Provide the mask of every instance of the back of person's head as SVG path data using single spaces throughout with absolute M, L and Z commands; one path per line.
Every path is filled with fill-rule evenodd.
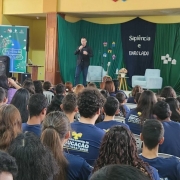
M 115 92 L 117 92 L 119 89 L 119 80 L 115 79 L 116 80 L 113 80 L 115 88 Z
M 114 97 L 108 97 L 103 107 L 104 111 L 107 116 L 114 116 L 119 108 L 119 101 Z
M 153 115 L 154 115 L 156 116 L 158 120 L 162 120 L 162 121 L 168 118 L 170 118 L 171 114 L 171 111 L 169 106 L 168 103 L 167 103 L 164 101 L 160 101 L 156 103 L 153 107 L 153 112 L 152 110 Z
M 0 151 L 0 179 L 3 180 L 11 180 L 15 179 L 16 175 L 17 175 L 18 169 L 15 158 L 14 158 L 7 153 L 2 151 Z
M 151 175 L 148 171 L 149 166 L 145 163 L 139 158 L 136 146 L 136 142 L 131 131 L 126 128 L 123 126 L 113 126 L 105 135 L 102 141 L 99 152 L 99 155 L 96 161 L 93 172 L 95 172 L 103 167 L 107 165 L 114 164 L 121 164 L 130 165 L 135 167 L 141 170 L 146 173 L 151 177 Z
M 92 82 L 91 82 L 87 84 L 87 87 L 90 88 L 97 88 L 96 84 Z
M 1 75 L 0 78 L 0 87 L 4 88 L 2 89 L 8 90 L 9 88 L 8 80 L 7 76 L 3 75 Z
M 108 91 L 104 90 L 101 90 L 100 93 L 106 98 L 108 98 L 110 96 Z
M 113 81 L 107 81 L 106 80 L 104 89 L 108 91 L 109 93 L 114 92 L 115 92 L 115 88 L 114 83 Z
M 64 97 L 64 95 L 59 94 L 61 95 L 57 94 L 59 95 L 55 95 L 52 100 L 50 105 L 48 106 L 47 110 L 47 114 L 54 111 L 62 111 L 61 107 L 62 101 Z
M 141 94 L 141 92 L 137 93 L 136 92 L 135 98 L 136 99 L 134 99 L 136 104 L 138 104 Z
M 66 178 L 67 172 L 67 165 L 68 163 L 63 153 L 63 143 L 65 140 L 67 135 L 68 137 L 69 135 L 70 127 L 70 123 L 67 117 L 64 113 L 57 111 L 56 112 L 52 112 L 47 115 L 43 122 L 42 127 L 42 131 L 41 140 L 44 145 L 48 147 L 52 151 L 55 158 L 58 163 L 60 171 L 60 172 L 58 175 L 59 179 L 64 180 L 68 178 Z
M 145 90 L 147 91 L 143 91 L 139 99 L 138 104 L 136 110 L 139 112 L 141 112 L 141 117 L 140 115 L 142 122 L 146 119 L 150 118 L 152 116 L 152 112 L 153 106 L 157 101 L 155 94 L 151 91 L 149 90 Z
M 151 180 L 147 175 L 140 170 L 135 167 L 128 165 L 117 165 L 113 164 L 115 165 L 109 165 L 104 167 L 100 169 L 91 176 L 90 180 Z
M 21 133 L 21 117 L 19 112 L 17 108 L 13 105 L 4 105 L 0 106 L 0 149 L 2 150 L 6 150 L 14 138 L 20 133 Z
M 146 120 L 143 126 L 141 137 L 141 138 L 143 141 L 145 146 L 150 150 L 154 149 L 158 144 L 162 144 L 164 139 L 163 136 L 164 138 L 164 130 L 163 126 L 161 122 L 157 120 L 153 120 L 153 119 L 151 120 Z
M 57 84 L 55 88 L 56 94 L 65 94 L 66 90 L 66 88 L 64 84 L 60 83 L 61 84 Z
M 33 82 L 35 89 L 35 93 L 39 93 L 43 94 L 43 89 L 42 82 L 38 80 L 34 81 Z
M 65 85 L 66 91 L 69 92 L 73 92 L 73 84 L 70 82 L 66 82 Z
M 1 87 L 0 88 L 0 103 L 2 104 L 6 104 L 8 99 L 7 98 L 7 91 Z
M 137 85 L 132 89 L 132 96 L 135 97 L 137 93 L 142 93 L 143 91 L 142 87 Z
M 35 94 L 35 87 L 32 81 L 28 80 L 25 80 L 23 83 L 23 88 L 28 90 L 30 94 L 30 95 Z
M 166 98 L 170 98 L 171 97 L 176 98 L 176 93 L 174 89 L 170 86 L 167 86 L 163 88 L 160 94 L 160 96 Z
M 116 95 L 117 100 L 118 98 L 119 103 L 124 103 L 126 99 L 125 94 L 121 92 L 118 92 Z
M 84 89 L 78 96 L 78 100 L 77 105 L 78 103 L 78 109 L 81 116 L 85 118 L 93 118 L 99 110 L 103 107 L 105 100 L 105 99 L 99 91 L 100 90 L 94 89 L 86 88 L 88 89 Z
M 27 110 L 28 106 L 30 95 L 27 89 L 21 88 L 19 89 L 18 89 L 13 97 L 13 100 L 12 98 L 11 104 L 13 104 L 19 111 L 21 115 L 22 123 L 23 123 L 27 122 L 29 115 L 28 108 Z
M 51 83 L 49 81 L 45 81 L 43 84 L 43 89 L 47 91 L 52 87 Z
M 84 86 L 82 84 L 78 84 L 78 86 L 77 84 L 74 90 L 74 93 L 77 95 L 84 90 Z
M 45 117 L 46 113 L 46 109 L 48 104 L 46 97 L 43 94 L 39 93 L 32 95 L 29 100 L 28 108 L 30 116 L 31 119 L 34 116 L 38 116 L 42 113 Z
M 75 93 L 70 93 L 68 94 L 63 98 L 62 103 L 62 108 L 64 112 L 68 114 L 69 113 L 73 113 L 77 108 L 77 98 Z
M 175 121 L 176 122 L 180 122 L 180 105 L 179 101 L 175 98 L 166 98 L 166 100 L 165 101 L 169 104 L 171 112 L 171 120 Z
M 18 135 L 16 139 L 13 142 L 8 149 L 8 153 L 16 159 L 16 162 L 18 166 L 18 174 L 16 180 L 53 180 L 53 176 L 58 173 L 58 170 L 56 162 L 53 156 L 49 150 L 41 143 L 40 139 L 36 137 L 33 133 L 27 132 L 26 133 Z

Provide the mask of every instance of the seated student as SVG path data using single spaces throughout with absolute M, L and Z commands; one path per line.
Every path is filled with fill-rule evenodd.
M 23 132 L 29 131 L 34 133 L 38 136 L 40 137 L 41 133 L 41 124 L 46 115 L 46 111 L 48 103 L 47 100 L 43 94 L 38 93 L 33 95 L 32 95 L 29 100 L 28 108 L 30 117 L 29 118 L 27 122 L 28 123 L 23 123 L 22 126 Z
M 66 94 L 66 88 L 64 84 L 60 83 L 61 84 L 56 85 L 55 89 L 56 95 L 61 95 L 65 96 Z
M 61 108 L 68 118 L 70 122 L 70 123 L 74 122 L 74 118 L 77 112 L 78 112 L 77 103 L 77 98 L 75 94 L 74 93 L 70 93 L 68 94 L 63 98 L 61 106 L 60 106 Z
M 87 84 L 87 87 L 93 88 L 97 88 L 96 84 L 92 82 L 91 82 Z
M 158 151 L 159 145 L 163 143 L 164 139 L 164 129 L 161 122 L 156 120 L 147 120 L 144 124 L 142 131 L 141 138 L 141 139 L 143 142 L 143 146 L 142 155 L 140 155 L 141 158 L 150 165 L 157 169 L 160 177 L 161 178 L 165 180 L 179 180 L 180 178 L 180 164 L 179 160 L 175 157 L 174 156 L 167 158 L 158 157 Z
M 7 95 L 7 91 L 5 90 L 1 87 L 0 88 L 0 105 L 3 105 L 7 103 L 8 101 Z
M 105 87 L 105 82 L 108 81 L 112 81 L 112 78 L 109 76 L 107 75 L 103 77 L 103 80 L 100 84 L 100 89 L 104 89 Z
M 59 166 L 60 171 L 56 179 L 63 180 L 87 180 L 91 172 L 91 168 L 89 164 L 82 158 L 78 156 L 74 156 L 74 155 L 63 152 L 63 146 L 70 136 L 70 123 L 67 117 L 64 113 L 57 111 L 48 114 L 43 122 L 43 125 L 41 139 L 42 143 L 49 148 L 52 152 Z
M 164 127 L 165 133 L 164 132 L 164 137 L 165 139 L 163 144 L 159 146 L 159 152 L 162 153 L 170 154 L 176 156 L 180 157 L 180 123 L 175 122 L 170 120 L 171 113 L 169 105 L 165 102 L 164 101 L 160 101 L 155 104 L 153 108 L 153 113 L 157 120 L 161 121 Z
M 142 93 L 140 92 L 141 93 L 136 93 L 134 100 L 136 104 L 138 104 L 140 97 Z
M 73 93 L 73 84 L 71 82 L 67 82 L 65 83 L 66 93 Z
M 108 91 L 104 90 L 101 90 L 100 92 L 106 99 L 110 96 Z
M 91 180 L 151 180 L 147 175 L 140 170 L 132 166 L 128 165 L 118 165 L 112 164 L 114 165 L 109 165 L 102 168 L 95 172 L 90 179 Z
M 91 165 L 93 165 L 97 157 L 98 157 L 99 149 L 102 139 L 105 133 L 103 130 L 95 126 L 94 127 L 95 122 L 98 117 L 100 113 L 100 109 L 101 109 L 104 103 L 105 99 L 97 89 L 87 88 L 82 91 L 78 96 L 78 107 L 80 115 L 80 121 L 78 122 L 71 123 L 72 133 L 72 138 L 69 139 L 65 145 L 64 148 L 68 149 L 68 152 L 72 154 L 81 156 L 82 157 Z
M 127 101 L 125 96 L 124 93 L 118 92 L 116 95 L 116 97 L 119 102 L 120 106 L 119 105 L 120 112 L 120 116 L 125 117 L 126 117 L 126 116 L 130 111 L 129 106 L 128 108 L 126 104 L 125 104 Z
M 76 85 L 76 87 L 74 89 L 74 93 L 77 95 L 83 91 L 84 90 L 84 86 L 81 84 L 80 84 Z
M 114 120 L 115 114 L 119 113 L 119 104 L 118 100 L 114 97 L 108 97 L 105 103 L 103 108 L 104 110 L 105 117 L 103 121 L 99 123 L 95 124 L 97 128 L 98 127 L 102 129 L 106 132 L 113 126 L 118 125 L 124 126 L 125 127 L 129 129 L 129 126 L 123 123 L 119 122 L 118 122 Z
M 26 79 L 23 83 L 23 88 L 28 90 L 30 94 L 31 95 L 35 94 L 35 87 L 32 81 L 33 80 L 30 80 Z
M 132 95 L 131 93 L 132 96 L 128 98 L 127 103 L 131 103 L 136 104 L 135 99 L 136 94 L 138 93 L 142 93 L 143 92 L 143 88 L 142 90 L 141 86 L 137 86 L 139 85 L 135 86 L 132 90 Z
M 50 151 L 41 143 L 40 139 L 35 136 L 34 133 L 28 132 L 26 132 L 26 133 L 18 135 L 16 139 L 13 142 L 8 149 L 8 153 L 17 160 L 16 161 L 16 162 L 18 166 L 18 172 L 16 180 L 54 180 L 55 175 L 59 172 L 56 161 Z
M 116 95 L 114 83 L 111 79 L 111 81 L 107 81 L 106 80 L 104 89 L 109 92 L 110 97 L 111 96 L 114 96 L 115 98 Z
M 33 81 L 33 82 L 35 89 L 35 93 L 39 93 L 43 94 L 43 89 L 42 82 L 38 80 L 37 80 Z
M 138 102 L 138 104 L 136 108 L 131 110 L 127 115 L 125 121 L 128 126 L 129 124 L 130 129 L 134 134 L 138 134 L 138 136 L 141 132 L 142 126 L 145 120 L 148 119 L 152 118 L 152 112 L 153 106 L 157 101 L 155 94 L 151 91 L 147 90 L 142 93 Z
M 2 151 L 0 151 L 0 180 L 11 180 L 15 179 L 16 175 L 17 175 L 18 169 L 15 158 L 14 158 L 7 153 Z
M 160 94 L 160 97 L 168 98 L 171 97 L 176 98 L 176 96 L 177 96 L 175 91 L 171 86 L 167 86 L 163 88 Z
M 154 168 L 149 166 L 148 164 L 143 162 L 138 156 L 136 145 L 136 142 L 133 135 L 130 130 L 129 130 L 123 126 L 113 126 L 105 135 L 101 144 L 99 152 L 99 155 L 97 159 L 94 167 L 93 172 L 94 173 L 103 167 L 108 165 L 115 164 L 119 164 L 130 165 L 140 170 L 144 173 L 148 175 L 151 179 L 158 180 L 159 180 L 159 177 L 157 172 Z
M 43 84 L 43 93 L 47 99 L 49 104 L 51 103 L 52 99 L 54 96 L 54 92 L 52 90 L 52 86 L 50 82 L 49 81 L 45 81 Z

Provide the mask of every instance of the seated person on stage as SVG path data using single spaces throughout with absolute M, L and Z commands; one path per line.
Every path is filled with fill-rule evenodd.
M 119 105 L 120 113 L 121 118 L 122 117 L 126 117 L 126 115 L 130 112 L 130 108 L 125 104 L 126 102 L 127 101 L 125 96 L 124 93 L 120 92 L 119 91 L 116 95 L 117 100 L 118 99 L 120 106 Z
M 164 137 L 165 139 L 163 144 L 159 146 L 159 152 L 162 153 L 170 154 L 176 156 L 180 157 L 180 123 L 175 122 L 170 120 L 171 113 L 169 105 L 165 102 L 163 101 L 159 101 L 161 102 L 158 102 L 154 105 L 153 110 L 154 117 L 158 118 L 156 119 L 160 121 L 161 121 L 164 127 L 165 132 L 164 133 Z
M 65 149 L 71 154 L 78 155 L 85 159 L 90 165 L 93 165 L 98 156 L 99 152 L 99 148 L 103 137 L 105 133 L 103 130 L 95 126 L 94 124 L 100 113 L 100 110 L 104 104 L 105 99 L 97 89 L 87 88 L 82 91 L 78 96 L 78 107 L 80 115 L 80 121 L 78 122 L 71 123 L 72 134 L 71 137 L 64 146 Z
M 141 132 L 142 126 L 145 120 L 147 119 L 151 119 L 152 117 L 152 112 L 153 106 L 157 101 L 155 94 L 151 91 L 147 90 L 148 91 L 144 91 L 141 95 L 138 104 L 136 108 L 131 110 L 126 116 L 126 117 L 125 121 L 128 126 L 129 124 L 130 129 L 134 134 L 138 134 L 138 136 Z
M 31 96 L 29 101 L 28 108 L 30 117 L 29 118 L 27 122 L 22 124 L 22 128 L 23 132 L 30 131 L 28 132 L 33 132 L 35 134 L 40 137 L 41 133 L 41 124 L 44 119 L 46 115 L 46 111 L 48 103 L 47 100 L 44 95 L 39 93 L 40 94 L 35 94 Z
M 132 95 L 131 93 L 132 96 L 128 98 L 127 103 L 131 103 L 136 104 L 135 99 L 136 94 L 138 93 L 142 93 L 143 92 L 143 88 L 142 90 L 141 86 L 137 86 L 139 85 L 135 86 L 132 90 Z
M 97 123 L 96 126 L 102 129 L 107 132 L 112 126 L 119 125 L 123 126 L 129 129 L 129 126 L 123 123 L 119 122 L 118 122 L 114 120 L 115 114 L 119 113 L 119 104 L 118 100 L 114 97 L 108 97 L 105 103 L 103 108 L 104 110 L 105 117 L 103 121 L 104 122 Z
M 180 178 L 180 164 L 179 160 L 175 157 L 173 156 L 168 158 L 158 157 L 158 151 L 159 145 L 163 143 L 164 139 L 164 130 L 163 126 L 161 122 L 157 120 L 147 120 L 144 124 L 142 131 L 141 138 L 141 139 L 143 142 L 143 146 L 142 155 L 140 155 L 140 159 L 141 158 L 150 165 L 158 170 L 159 176 L 164 180 L 179 180 Z
M 70 122 L 70 123 L 74 122 L 74 118 L 76 114 L 78 111 L 77 102 L 77 98 L 75 94 L 74 93 L 70 93 L 68 94 L 64 97 L 62 101 L 61 108 L 68 118 Z

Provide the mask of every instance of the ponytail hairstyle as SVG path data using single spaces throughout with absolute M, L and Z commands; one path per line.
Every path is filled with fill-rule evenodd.
M 63 140 L 64 140 L 66 135 L 70 129 L 70 123 L 68 119 L 65 114 L 59 111 L 56 111 L 49 113 L 46 117 L 43 122 L 42 128 L 42 132 L 41 139 L 42 143 L 49 148 L 52 152 L 59 166 L 59 173 L 56 177 L 56 178 L 54 179 L 59 180 L 57 179 L 66 180 L 67 170 L 68 162 L 65 157 L 63 151 Z

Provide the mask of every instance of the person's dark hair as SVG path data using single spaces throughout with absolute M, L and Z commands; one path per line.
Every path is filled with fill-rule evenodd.
M 16 77 L 11 77 L 11 80 L 12 78 L 15 82 L 17 80 Z
M 77 99 L 76 94 L 72 93 L 67 94 L 63 99 L 62 102 L 63 107 L 63 111 L 66 113 L 70 113 L 74 112 L 75 108 L 76 110 L 77 104 Z
M 150 178 L 145 174 L 138 169 L 132 166 L 128 165 L 124 165 L 112 164 L 114 165 L 109 165 L 102 168 L 97 171 L 91 176 L 90 180 L 123 180 L 150 180 Z
M 179 102 L 180 104 L 180 96 L 179 96 L 176 98 Z
M 47 107 L 47 114 L 54 111 L 62 111 L 61 107 L 60 106 L 62 103 L 62 101 L 64 97 L 63 95 L 57 94 L 59 95 L 55 95 L 52 100 L 50 105 Z
M 149 90 L 145 90 L 147 91 L 143 91 L 138 102 L 137 109 L 136 107 L 137 112 L 141 112 L 140 118 L 141 120 L 141 124 L 144 124 L 142 123 L 146 120 L 144 119 L 148 119 L 152 116 L 152 112 L 153 106 L 157 101 L 155 94 L 151 91 Z
M 154 149 L 158 144 L 160 140 L 164 137 L 164 130 L 163 126 L 161 122 L 157 120 L 153 120 L 154 119 L 150 120 L 146 120 L 143 126 L 142 130 L 142 134 L 144 145 L 150 150 Z
M 93 88 L 97 88 L 96 84 L 92 82 L 91 82 L 87 84 L 88 89 L 89 87 Z
M 116 93 L 119 89 L 119 80 L 113 80 L 115 89 L 115 91 Z
M 61 84 L 56 85 L 55 92 L 56 90 L 56 94 L 64 94 L 66 90 L 66 88 L 64 84 L 60 83 Z
M 73 86 L 71 82 L 66 82 L 65 85 L 66 91 L 69 92 L 73 92 Z
M 178 100 L 174 98 L 166 98 L 165 102 L 167 102 L 169 104 L 171 112 L 171 118 L 170 116 L 171 120 L 172 120 L 176 122 L 180 122 L 180 104 Z
M 122 113 L 125 118 L 126 116 L 126 111 L 122 103 L 125 101 L 126 97 L 124 93 L 120 92 L 119 91 L 116 95 L 116 97 L 118 100 L 120 104 L 119 105 L 120 112 Z
M 18 169 L 15 158 L 14 158 L 7 153 L 2 151 L 0 151 L 0 174 L 3 172 L 7 172 L 11 174 L 12 174 L 13 178 L 14 180 L 17 175 Z
M 137 93 L 142 93 L 143 91 L 142 87 L 137 85 L 132 89 L 132 97 L 135 97 Z
M 137 104 L 138 104 L 140 97 L 142 93 L 140 91 L 138 94 L 137 92 L 134 99 L 136 103 Z
M 70 129 L 70 124 L 69 120 L 65 114 L 61 112 L 57 111 L 56 112 L 52 112 L 47 115 L 43 122 L 42 127 L 42 131 L 41 140 L 43 144 L 49 148 L 52 152 L 59 166 L 60 171 L 57 177 L 57 179 L 66 180 L 67 178 L 67 170 L 68 162 L 65 157 L 63 151 L 63 142 L 65 138 L 65 137 Z
M 35 94 L 30 97 L 28 107 L 30 118 L 34 116 L 39 116 L 43 109 L 46 108 L 47 108 L 48 104 L 48 102 L 46 98 L 43 94 L 42 94 L 39 93 Z
M 105 135 L 102 141 L 99 152 L 99 155 L 95 163 L 94 170 L 93 168 L 93 173 L 97 171 L 103 167 L 107 165 L 114 164 L 121 164 L 130 165 L 137 168 L 146 174 L 148 174 L 152 179 L 152 176 L 149 165 L 139 158 L 139 157 L 136 146 L 136 142 L 131 131 L 126 128 L 122 126 L 113 126 Z
M 170 98 L 171 97 L 176 98 L 176 93 L 174 89 L 170 86 L 167 86 L 163 88 L 160 94 L 160 96 L 166 98 Z
M 153 107 L 153 109 L 152 113 L 157 116 L 158 119 L 160 120 L 164 120 L 169 117 L 170 119 L 171 112 L 170 108 L 168 104 L 169 103 L 167 103 L 163 101 L 161 101 L 157 102 Z
M 13 104 L 19 111 L 21 115 L 22 123 L 23 123 L 27 122 L 29 115 L 28 106 L 30 95 L 27 89 L 21 88 L 19 89 L 18 89 L 13 97 L 12 101 L 11 99 L 11 104 Z
M 21 117 L 19 112 L 17 108 L 13 105 L 3 105 L 1 106 L 0 107 L 0 149 L 2 150 L 6 150 L 14 138 L 16 138 L 19 133 L 21 133 Z
M 35 89 L 35 93 L 39 93 L 43 94 L 43 89 L 42 82 L 37 80 L 35 81 L 33 81 L 33 82 Z
M 51 84 L 49 81 L 45 81 L 43 84 L 43 89 L 47 91 L 51 88 L 52 85 Z
M 59 172 L 58 171 L 57 164 L 53 156 L 49 150 L 41 143 L 40 139 L 36 137 L 33 133 L 29 132 L 25 132 L 27 133 L 21 134 L 13 141 L 13 142 L 8 149 L 8 153 L 16 159 L 16 162 L 18 166 L 18 174 L 16 180 L 53 180 L 55 175 Z
M 107 81 L 106 80 L 104 89 L 108 91 L 110 93 L 115 92 L 115 88 L 114 83 L 113 81 Z
M 2 103 L 7 96 L 6 95 L 6 90 L 1 87 L 0 88 L 0 103 Z
M 103 107 L 105 114 L 109 116 L 114 116 L 119 107 L 119 101 L 114 97 L 108 97 Z
M 28 80 L 25 80 L 23 83 L 23 88 L 28 90 L 30 94 L 30 95 L 35 94 L 35 88 L 33 82 Z
M 9 88 L 8 80 L 7 76 L 3 75 L 1 75 L 0 78 L 0 87 L 4 88 L 2 89 L 8 90 Z
M 110 96 L 108 91 L 104 90 L 101 90 L 100 93 L 106 98 L 108 98 Z
M 91 118 L 95 116 L 96 112 L 101 108 L 103 107 L 105 100 L 105 99 L 99 91 L 100 90 L 94 89 L 86 88 L 88 89 L 84 89 L 80 94 L 79 92 L 78 98 L 78 102 L 77 102 L 80 115 L 83 117 L 87 118 Z

